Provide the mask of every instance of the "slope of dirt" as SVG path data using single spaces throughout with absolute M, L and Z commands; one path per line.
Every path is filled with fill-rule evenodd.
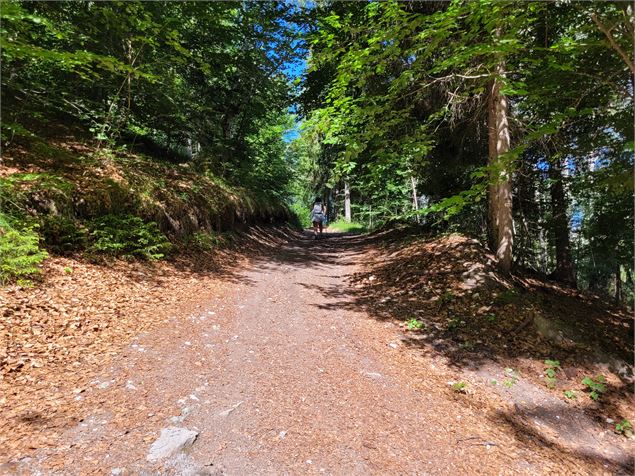
M 48 247 L 57 252 L 75 251 L 81 247 L 79 242 L 88 237 L 90 220 L 108 214 L 131 214 L 157 223 L 161 230 L 174 240 L 186 240 L 197 232 L 222 232 L 242 227 L 246 224 L 254 224 L 289 218 L 288 210 L 280 200 L 270 197 L 258 190 L 250 190 L 230 185 L 212 174 L 194 170 L 194 164 L 170 161 L 155 151 L 145 154 L 138 150 L 130 150 L 132 145 L 108 147 L 92 138 L 81 128 L 47 124 L 36 126 L 39 137 L 20 137 L 4 150 L 0 170 L 0 200 L 3 206 L 2 213 L 36 221 Z
M 91 307 L 105 316 L 106 303 L 115 302 L 120 314 L 106 319 L 126 330 L 92 346 L 83 346 L 75 367 L 52 364 L 46 371 L 26 364 L 5 376 L 4 389 L 12 392 L 3 412 L 2 471 L 12 474 L 443 474 L 631 474 L 633 442 L 615 434 L 605 419 L 609 402 L 615 409 L 611 417 L 630 417 L 629 402 L 619 395 L 620 376 L 604 371 L 611 386 L 594 409 L 580 388 L 575 404 L 564 400 L 560 386 L 578 381 L 567 372 L 596 370 L 593 361 L 568 360 L 559 352 L 571 343 L 534 337 L 540 333 L 524 315 L 510 290 L 520 288 L 519 280 L 499 277 L 490 259 L 476 243 L 456 236 L 407 244 L 375 238 L 332 235 L 323 240 L 258 232 L 254 237 L 249 261 L 222 274 L 172 265 L 162 270 L 143 268 L 150 281 L 125 279 L 125 273 L 98 276 L 104 281 L 120 279 L 118 294 L 90 291 L 97 297 Z M 151 446 L 166 428 L 182 428 L 198 433 L 193 445 L 158 460 L 148 458 Z M 58 306 L 73 299 L 59 288 L 66 276 L 59 275 L 39 292 L 16 290 L 34 316 L 52 295 Z M 544 387 L 537 367 L 546 357 L 560 359 L 563 368 L 555 390 Z M 587 314 L 603 322 L 601 305 L 591 315 L 595 300 L 575 296 Z M 416 316 L 427 326 L 423 331 L 408 331 L 399 324 Z M 57 413 L 37 415 L 50 399 L 61 397 Z M 544 293 L 559 301 L 561 290 L 530 290 L 524 298 Z M 465 392 L 453 391 L 451 382 L 467 381 Z M 81 282 L 88 287 L 96 271 L 90 268 Z M 618 310 L 604 319 L 624 319 Z M 456 314 L 464 318 L 448 328 Z
M 13 285 L 0 288 L 0 403 L 3 409 L 0 418 L 0 459 L 10 459 L 26 454 L 29 450 L 58 444 L 63 430 L 79 421 L 84 404 L 84 393 L 95 379 L 95 375 L 111 362 L 139 334 L 164 325 L 169 318 L 200 307 L 201 303 L 228 290 L 234 280 L 234 269 L 244 264 L 247 254 L 274 247 L 287 240 L 290 232 L 283 229 L 264 229 L 252 228 L 249 234 L 241 236 L 233 249 L 193 256 L 182 255 L 168 262 L 135 262 L 115 261 L 99 266 L 77 257 L 55 257 L 46 261 L 42 282 L 30 289 Z
M 626 419 L 632 422 L 635 417 L 633 393 L 633 317 L 626 309 L 618 308 L 597 297 L 549 282 L 523 276 L 504 277 L 497 272 L 493 257 L 474 240 L 458 235 L 450 235 L 434 239 L 390 240 L 395 232 L 388 232 L 386 237 L 375 236 L 375 246 L 363 271 L 354 275 L 352 281 L 356 304 L 380 321 L 397 322 L 404 330 L 402 342 L 418 355 L 424 355 L 444 364 L 450 382 L 459 382 L 461 399 L 476 400 L 492 413 L 492 419 L 510 427 L 538 449 L 545 446 L 626 467 L 633 464 L 624 448 L 634 446 L 623 437 L 615 434 L 616 424 Z M 605 379 L 605 389 L 596 401 L 590 398 L 590 388 L 581 382 L 587 377 L 598 380 L 598 375 Z M 547 379 L 548 360 L 560 362 L 553 380 Z M 409 328 L 413 318 L 422 329 Z

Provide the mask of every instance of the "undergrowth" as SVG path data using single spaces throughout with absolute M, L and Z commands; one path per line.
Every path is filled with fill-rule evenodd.
M 114 215 L 106 215 L 91 221 L 89 225 L 91 230 L 89 235 L 90 243 L 87 250 L 89 254 L 93 255 L 97 253 L 128 258 L 136 257 L 151 260 L 162 259 L 172 246 L 165 235 L 160 230 L 155 222 L 145 222 L 137 216 L 127 215 L 120 216 Z
M 0 285 L 15 280 L 24 280 L 40 273 L 39 265 L 48 257 L 48 253 L 39 247 L 40 237 L 36 231 L 37 225 L 26 226 L 22 228 L 16 227 L 11 223 L 11 219 L 5 215 L 0 214 Z
M 39 266 L 47 256 L 47 251 L 56 254 L 84 253 L 89 260 L 100 260 L 103 256 L 152 260 L 163 259 L 172 249 L 204 252 L 218 248 L 231 241 L 231 234 L 236 228 L 248 223 L 269 222 L 289 216 L 288 210 L 280 199 L 268 195 L 260 190 L 245 189 L 228 183 L 211 173 L 201 173 L 188 164 L 175 164 L 142 154 L 130 153 L 122 149 L 95 149 L 91 144 L 81 144 L 81 153 L 70 152 L 53 141 L 34 140 L 26 142 L 30 155 L 22 157 L 9 157 L 10 162 L 19 171 L 0 178 L 0 285 L 34 276 L 40 272 Z
M 343 219 L 339 219 L 329 224 L 329 228 L 339 232 L 348 233 L 363 233 L 367 231 L 367 227 L 363 224 L 355 222 L 347 222 Z

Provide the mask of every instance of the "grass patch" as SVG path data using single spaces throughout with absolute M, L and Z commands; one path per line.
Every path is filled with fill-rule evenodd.
M 347 233 L 363 233 L 367 232 L 367 227 L 363 224 L 355 222 L 347 222 L 341 219 L 340 219 L 329 224 L 329 230 Z

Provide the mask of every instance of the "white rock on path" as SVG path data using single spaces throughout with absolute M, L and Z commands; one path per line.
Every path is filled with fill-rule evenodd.
M 182 428 L 172 427 L 161 429 L 160 437 L 153 443 L 147 456 L 147 460 L 151 462 L 155 462 L 159 460 L 170 456 L 182 449 L 192 444 L 196 439 L 198 435 L 198 432 Z

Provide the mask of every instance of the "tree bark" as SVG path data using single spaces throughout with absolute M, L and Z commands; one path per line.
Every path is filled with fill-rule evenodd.
M 508 119 L 508 105 L 507 98 L 500 93 L 501 83 L 500 79 L 505 73 L 505 64 L 501 61 L 496 68 L 496 76 L 490 84 L 490 90 L 488 100 L 488 139 L 490 176 L 489 197 L 490 236 L 492 249 L 495 253 L 500 269 L 506 273 L 510 273 L 512 262 L 513 232 L 511 175 L 501 156 L 510 150 L 510 139 Z
M 567 209 L 567 201 L 563 183 L 562 166 L 561 158 L 555 158 L 550 164 L 549 168 L 550 188 L 551 204 L 553 220 L 553 227 L 555 238 L 556 267 L 552 275 L 553 278 L 570 284 L 576 286 L 576 280 L 571 252 L 569 232 L 569 222 L 566 211 Z
M 419 207 L 417 189 L 417 181 L 415 177 L 411 175 L 411 180 L 413 204 L 413 208 L 415 212 L 418 211 Z M 416 218 L 417 223 L 420 223 L 420 217 L 417 213 Z
M 617 263 L 615 270 L 615 294 L 614 298 L 616 304 L 620 304 L 622 300 L 622 289 L 621 270 L 621 266 Z
M 613 50 L 616 51 L 630 71 L 632 75 L 635 75 L 635 64 L 632 56 L 632 52 L 627 52 L 622 49 L 613 36 L 610 28 L 609 28 L 600 21 L 595 13 L 592 13 L 591 16 L 592 19 L 600 31 L 604 34 Z M 627 24 L 629 21 L 627 17 L 626 22 Z M 626 28 L 630 30 L 630 26 Z
M 348 181 L 344 181 L 344 200 L 345 222 L 350 223 L 352 218 L 351 214 L 350 191 Z

